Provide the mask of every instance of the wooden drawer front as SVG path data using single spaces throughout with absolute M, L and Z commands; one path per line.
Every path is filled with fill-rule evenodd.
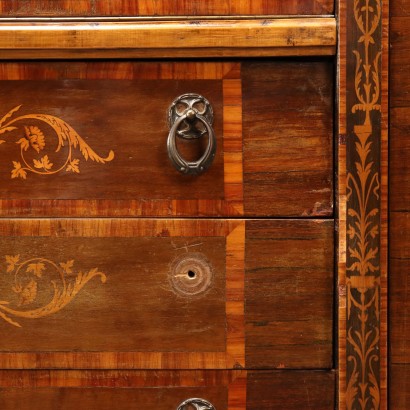
M 0 368 L 212 368 L 216 369 L 246 367 L 261 368 L 330 368 L 332 361 L 333 225 L 332 221 L 297 221 L 187 220 L 111 219 L 89 220 L 4 220 L 0 222 L 2 248 L 0 294 L 0 325 L 3 330 L 0 345 Z
M 85 216 L 136 216 L 273 216 L 300 217 L 331 216 L 333 200 L 333 110 L 332 63 L 328 60 L 297 62 L 280 60 L 263 63 L 112 63 L 90 62 L 0 63 L 1 104 L 4 109 L 0 132 L 1 216 Z M 217 137 L 217 154 L 211 167 L 200 176 L 184 176 L 171 165 L 167 152 L 168 125 L 166 119 L 168 109 L 174 99 L 187 91 L 203 95 L 211 102 L 215 115 L 214 129 Z M 181 141 L 177 145 L 185 157 L 198 158 L 202 149 L 197 141 Z
M 286 403 L 286 410 L 298 410 L 302 408 L 311 408 L 317 410 L 334 410 L 335 374 L 331 372 L 300 371 L 296 372 L 279 371 L 275 372 L 252 372 L 236 371 L 232 372 L 218 371 L 175 371 L 171 372 L 157 371 L 153 372 L 145 371 L 65 372 L 59 371 L 15 372 L 0 372 L 0 405 L 3 410 L 55 410 L 56 408 L 64 410 L 86 410 L 97 408 L 101 410 L 132 410 L 136 409 L 153 410 L 177 410 L 178 405 L 187 399 L 197 397 L 207 400 L 219 410 L 283 410 Z
M 9 380 L 6 387 L 4 382 L 0 392 L 0 404 L 2 409 L 40 410 L 53 410 L 57 409 L 68 410 L 87 410 L 91 409 L 108 410 L 133 410 L 137 409 L 152 410 L 176 410 L 181 403 L 191 398 L 201 398 L 211 403 L 218 409 L 229 409 L 246 410 L 246 374 L 242 372 L 231 372 L 180 371 L 166 372 L 162 371 L 118 372 L 51 372 L 43 371 L 40 375 L 30 372 L 12 372 L 7 378 L 3 378 L 2 382 Z
M 256 15 L 267 14 L 274 15 L 303 14 L 307 15 L 316 14 L 332 14 L 334 10 L 334 2 L 330 0 L 269 0 L 228 0 L 224 1 L 216 0 L 207 0 L 206 2 L 198 0 L 163 0 L 157 1 L 145 0 L 120 1 L 116 0 L 1 0 L 0 5 L 0 15 L 7 16 L 31 16 L 35 15 L 42 16 L 48 15 L 57 16 L 150 16 L 229 15 Z

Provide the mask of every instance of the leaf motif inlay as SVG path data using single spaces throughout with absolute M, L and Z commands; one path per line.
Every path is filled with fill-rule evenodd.
M 114 153 L 111 149 L 106 158 L 102 157 L 96 153 L 70 125 L 61 119 L 51 115 L 41 114 L 29 114 L 16 117 L 15 116 L 22 106 L 20 105 L 10 110 L 0 121 L 0 135 L 6 135 L 13 131 L 20 130 L 19 124 L 23 124 L 21 130 L 23 135 L 19 135 L 18 139 L 16 142 L 20 147 L 20 158 L 12 161 L 13 165 L 11 173 L 11 179 L 19 178 L 25 180 L 28 173 L 40 175 L 49 175 L 56 174 L 64 170 L 76 174 L 80 174 L 80 159 L 73 158 L 74 150 L 78 149 L 86 161 L 89 160 L 99 163 L 104 164 L 114 159 Z M 41 157 L 28 160 L 25 155 L 31 150 L 38 154 L 45 150 L 49 143 L 47 141 L 50 137 L 46 135 L 40 127 L 36 125 L 28 125 L 30 121 L 34 121 L 41 122 L 52 128 L 57 138 L 57 146 L 54 152 L 57 153 L 64 147 L 68 153 L 62 165 L 56 166 L 49 156 L 49 154 L 42 155 Z M 7 140 L 1 139 L 0 144 L 4 144 Z
M 99 277 L 102 283 L 106 283 L 106 275 L 97 268 L 93 268 L 86 273 L 80 271 L 71 279 L 66 276 L 73 273 L 74 260 L 71 260 L 57 264 L 50 260 L 45 258 L 36 258 L 30 259 L 20 262 L 20 255 L 13 256 L 7 255 L 5 259 L 7 265 L 6 274 L 14 275 L 14 283 L 11 290 L 18 295 L 18 307 L 12 309 L 10 301 L 6 300 L 0 301 L 0 317 L 10 324 L 17 327 L 22 327 L 17 319 L 37 319 L 51 315 L 65 308 L 76 296 L 87 283 L 94 278 Z M 36 302 L 38 291 L 38 286 L 39 280 L 45 280 L 53 291 L 51 298 L 48 302 L 27 310 L 20 309 L 22 307 L 27 307 Z M 46 281 L 45 276 L 51 273 L 57 274 L 58 280 L 54 280 L 49 277 Z

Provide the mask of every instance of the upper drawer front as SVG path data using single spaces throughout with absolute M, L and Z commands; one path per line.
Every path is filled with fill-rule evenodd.
M 334 2 L 330 0 L 226 0 L 160 0 L 156 1 L 150 0 L 134 0 L 130 1 L 108 0 L 1 0 L 0 5 L 0 15 L 5 16 L 137 16 L 173 16 L 242 15 L 305 15 L 332 14 L 334 10 Z
M 333 107 L 332 64 L 329 60 L 295 62 L 290 59 L 258 63 L 215 63 L 73 62 L 1 63 L 0 68 L 0 101 L 4 111 L 0 115 L 0 192 L 2 216 L 118 216 L 331 216 L 333 193 L 333 157 L 332 153 Z M 169 132 L 167 116 L 170 105 L 178 97 L 188 92 L 205 96 L 213 107 L 216 154 L 212 164 L 201 176 L 185 175 L 177 171 L 170 162 L 167 141 Z M 177 151 L 191 163 L 205 152 L 208 139 L 206 135 L 194 140 L 175 137 Z M 193 129 L 207 128 L 202 120 L 198 120 Z M 184 121 L 178 131 L 190 125 Z

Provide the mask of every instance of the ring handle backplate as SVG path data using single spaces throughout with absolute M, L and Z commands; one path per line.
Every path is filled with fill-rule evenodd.
M 176 169 L 183 174 L 194 175 L 198 175 L 206 171 L 210 166 L 214 159 L 216 151 L 216 139 L 214 131 L 212 127 L 213 121 L 213 112 L 212 107 L 206 98 L 198 94 L 189 93 L 181 96 L 174 100 L 168 111 L 168 120 L 170 131 L 168 136 L 167 145 L 168 155 L 171 162 Z M 177 138 L 191 140 L 205 137 L 206 134 L 208 138 L 208 142 L 205 150 L 201 157 L 195 161 L 188 161 L 182 157 L 177 148 Z

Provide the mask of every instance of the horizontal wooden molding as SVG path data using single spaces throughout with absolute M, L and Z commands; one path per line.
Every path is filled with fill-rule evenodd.
M 336 20 L 331 17 L 309 18 L 281 18 L 238 20 L 208 20 L 162 21 L 106 22 L 91 21 L 61 22 L 5 22 L 0 25 L 0 59 L 79 58 L 113 58 L 214 57 L 331 55 L 335 54 L 336 40 Z

